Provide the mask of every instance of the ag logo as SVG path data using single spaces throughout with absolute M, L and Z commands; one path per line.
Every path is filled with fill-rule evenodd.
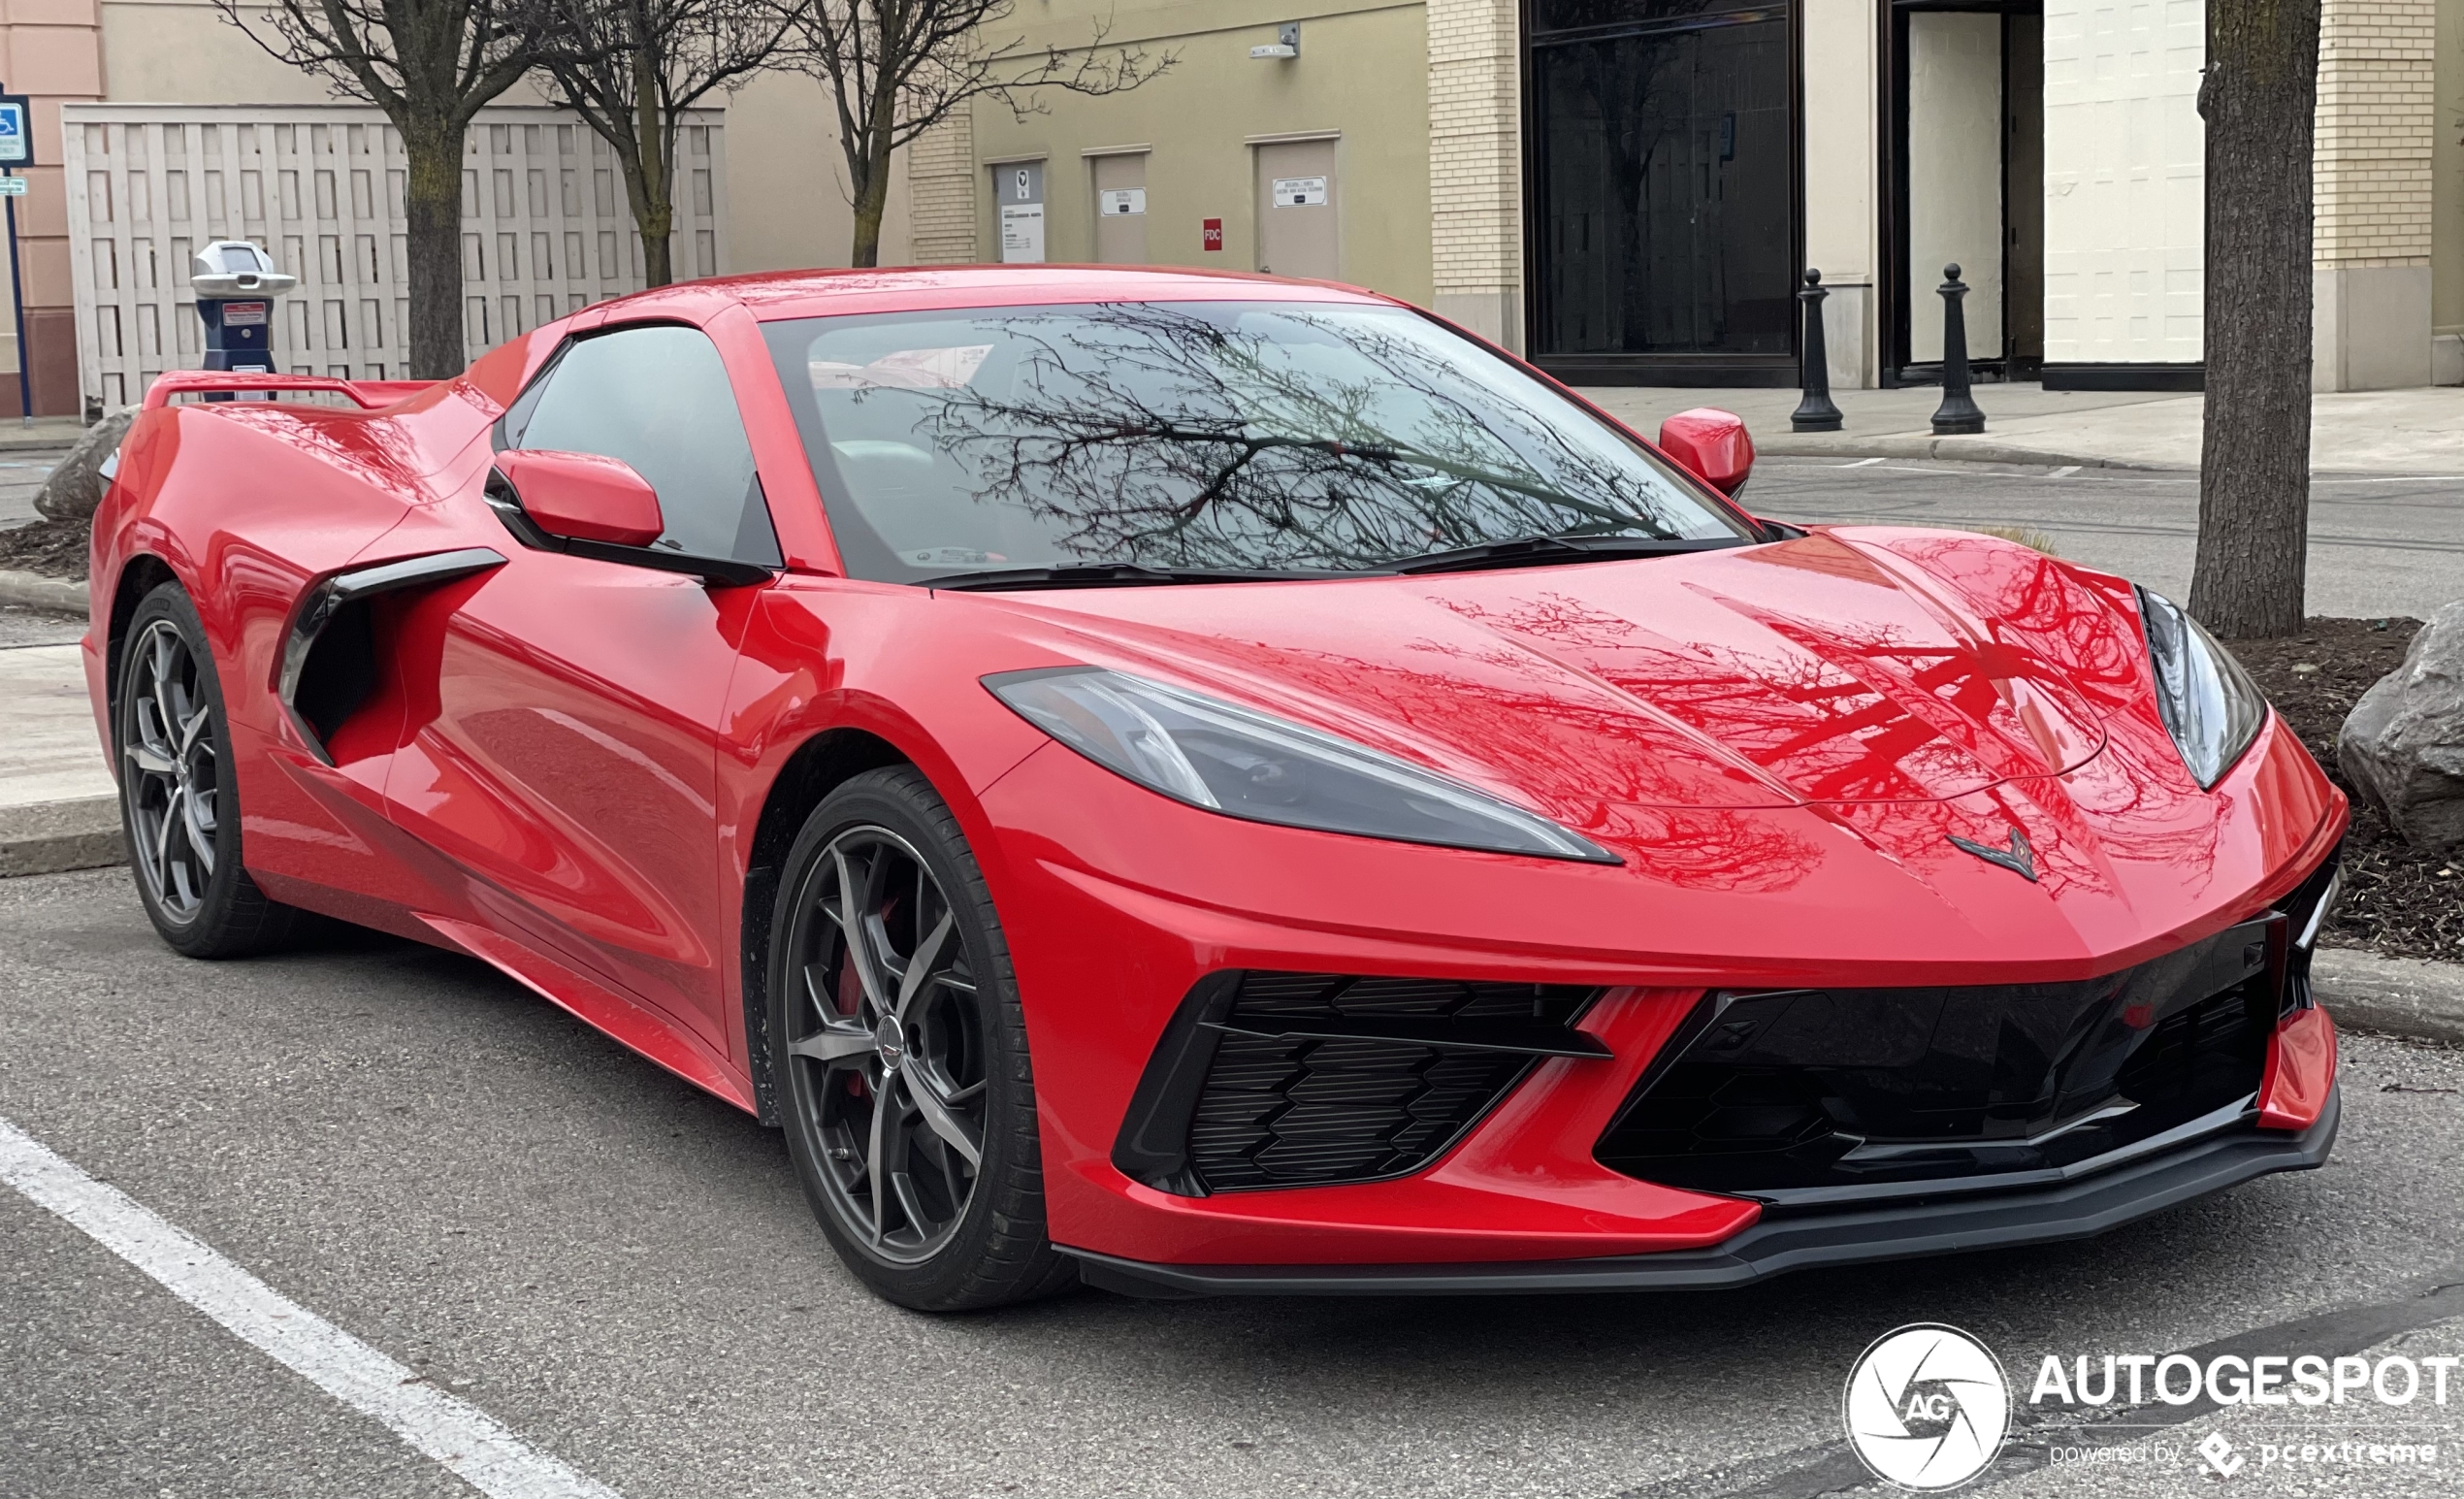
M 1935 1491 L 1959 1486 L 1982 1473 L 1999 1452 L 2010 1421 L 2010 1390 L 1999 1361 L 1982 1344 L 1961 1330 L 1940 1324 L 1910 1324 L 1888 1333 L 1866 1349 L 1850 1373 L 1842 1409 L 1847 1435 L 1858 1456 L 1879 1480 L 1909 1490 Z

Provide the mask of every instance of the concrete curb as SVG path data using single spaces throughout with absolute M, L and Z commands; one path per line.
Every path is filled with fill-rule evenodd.
M 109 796 L 0 808 L 0 878 L 116 865 L 126 862 L 122 821 L 117 798 Z
M 2401 1036 L 2464 1044 L 2464 963 L 2383 957 L 2351 950 L 2320 948 L 2314 959 L 2314 986 L 2319 999 L 2340 1026 L 2386 1032 Z
M 1935 437 L 1924 432 L 1847 437 L 1839 434 L 1773 433 L 1756 440 L 1757 455 L 1778 457 L 1897 458 L 2032 466 L 2063 466 L 2151 472 L 2180 472 L 2197 467 L 2127 461 L 2109 456 L 2034 447 L 1988 437 Z
M 85 580 L 68 581 L 16 570 L 0 570 L 0 604 L 19 606 L 47 612 L 84 617 L 90 612 L 88 589 Z

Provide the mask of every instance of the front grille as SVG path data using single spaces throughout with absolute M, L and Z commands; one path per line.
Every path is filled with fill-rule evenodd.
M 1654 1063 L 1595 1151 L 1614 1170 L 1671 1186 L 1761 1196 L 1776 1204 L 1852 1200 L 1861 1189 L 2061 1167 L 2110 1153 L 2224 1109 L 2255 1092 L 2287 985 L 2286 920 L 2273 915 L 2118 974 L 2074 984 L 1881 990 L 1847 989 L 1708 994 Z
M 1434 1161 L 1515 1085 L 1540 1056 L 1603 1056 L 1599 1044 L 1571 1026 L 1598 991 L 1577 987 L 1252 971 L 1214 976 L 1194 991 L 1157 1050 L 1114 1154 L 1121 1170 L 1165 1189 L 1192 1193 L 1365 1182 L 1406 1174 Z

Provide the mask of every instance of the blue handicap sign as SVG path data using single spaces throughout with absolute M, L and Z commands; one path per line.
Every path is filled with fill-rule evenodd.
M 26 105 L 21 99 L 0 100 L 0 164 L 23 164 L 31 160 L 30 142 L 27 130 Z

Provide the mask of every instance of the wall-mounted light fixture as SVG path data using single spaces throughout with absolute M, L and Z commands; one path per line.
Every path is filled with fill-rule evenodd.
M 1283 23 L 1279 28 L 1279 40 L 1273 44 L 1254 46 L 1248 50 L 1251 59 L 1291 59 L 1299 56 L 1300 37 L 1300 25 L 1296 23 Z

